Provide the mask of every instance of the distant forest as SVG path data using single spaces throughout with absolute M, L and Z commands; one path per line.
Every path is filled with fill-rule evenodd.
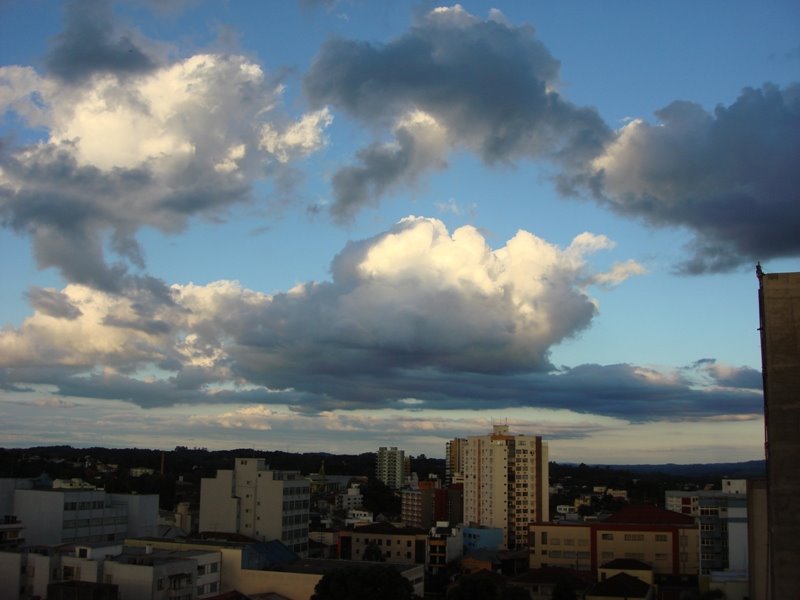
M 183 475 L 191 473 L 198 477 L 213 477 L 217 469 L 231 469 L 236 457 L 262 457 L 271 468 L 281 470 L 297 470 L 304 474 L 317 473 L 323 465 L 327 475 L 374 476 L 376 455 L 372 452 L 358 454 L 300 453 L 258 450 L 248 448 L 229 450 L 211 450 L 179 446 L 169 451 L 134 448 L 121 449 L 96 447 L 76 448 L 69 446 L 45 446 L 22 449 L 0 448 L 0 477 L 35 477 L 45 471 L 53 478 L 75 477 L 75 468 L 70 463 L 82 462 L 88 457 L 103 463 L 118 465 L 121 470 L 139 467 L 151 468 L 160 474 L 163 461 L 164 475 Z M 608 478 L 610 471 L 628 478 L 638 474 L 645 478 L 656 476 L 667 478 L 717 481 L 723 478 L 743 478 L 763 476 L 765 472 L 765 460 L 735 463 L 638 465 L 592 465 L 564 463 L 550 463 L 550 481 L 582 475 L 591 480 Z M 444 478 L 445 460 L 421 455 L 411 457 L 411 470 L 424 480 L 430 473 Z M 61 464 L 52 461 L 64 460 Z

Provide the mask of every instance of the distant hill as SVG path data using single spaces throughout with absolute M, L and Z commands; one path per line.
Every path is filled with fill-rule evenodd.
M 731 463 L 665 464 L 600 465 L 593 465 L 600 467 L 639 473 L 653 474 L 658 473 L 681 477 L 702 478 L 715 478 L 720 479 L 724 478 L 739 479 L 766 476 L 766 460 L 756 460 L 743 462 Z

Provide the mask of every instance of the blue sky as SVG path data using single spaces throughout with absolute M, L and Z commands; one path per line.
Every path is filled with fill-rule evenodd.
M 796 271 L 800 265 L 800 204 L 797 197 L 800 150 L 800 9 L 795 2 L 626 2 L 378 3 L 359 0 L 278 2 L 0 2 L 0 226 L 0 445 L 57 444 L 157 447 L 261 448 L 300 451 L 362 452 L 387 444 L 442 457 L 446 439 L 485 433 L 497 420 L 549 440 L 552 460 L 593 462 L 715 462 L 763 458 L 756 261 L 768 271 Z

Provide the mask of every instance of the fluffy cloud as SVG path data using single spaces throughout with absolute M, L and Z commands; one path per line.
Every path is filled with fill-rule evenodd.
M 796 194 L 800 184 L 800 85 L 794 84 L 781 89 L 773 85 L 745 90 L 731 106 L 718 106 L 712 114 L 692 102 L 675 102 L 655 114 L 659 122 L 653 125 L 638 119 L 626 125 L 580 179 L 582 184 L 591 189 L 594 197 L 617 212 L 659 226 L 683 226 L 696 233 L 690 256 L 681 269 L 690 273 L 727 270 L 746 262 L 798 255 L 800 251 L 800 203 Z M 573 191 L 578 178 L 562 177 L 563 190 Z
M 86 13 L 70 9 L 67 30 L 59 37 L 48 64 L 54 71 L 41 75 L 28 66 L 0 67 L 0 112 L 13 111 L 44 134 L 41 140 L 25 147 L 0 146 L 0 219 L 4 225 L 30 235 L 39 267 L 57 267 L 68 281 L 119 293 L 123 289 L 153 287 L 156 282 L 129 273 L 130 267 L 144 268 L 144 255 L 135 238 L 142 226 L 173 233 L 182 230 L 192 216 L 215 217 L 222 215 L 234 204 L 249 201 L 252 182 L 286 168 L 289 163 L 319 149 L 325 142 L 323 131 L 332 121 L 325 107 L 292 120 L 281 108 L 283 88 L 268 78 L 259 65 L 239 55 L 200 54 L 169 63 L 127 63 L 126 39 L 105 28 L 111 9 L 96 1 Z
M 407 218 L 382 235 L 347 245 L 332 263 L 332 281 L 302 284 L 286 292 L 268 296 L 225 281 L 205 285 L 172 285 L 169 299 L 144 319 L 136 300 L 74 284 L 61 291 L 44 290 L 31 293 L 38 310 L 18 328 L 0 332 L 0 383 L 9 390 L 49 384 L 61 396 L 125 400 L 149 407 L 177 404 L 246 404 L 290 406 L 295 414 L 314 414 L 358 408 L 432 409 L 554 407 L 638 420 L 753 414 L 759 410 L 761 391 L 741 384 L 742 370 L 704 362 L 690 372 L 663 372 L 630 365 L 586 365 L 556 370 L 547 358 L 550 347 L 588 327 L 597 310 L 585 287 L 639 271 L 631 266 L 593 273 L 586 261 L 590 254 L 613 246 L 609 239 L 585 232 L 563 250 L 523 230 L 499 249 L 491 249 L 476 228 L 463 227 L 450 233 L 437 219 Z M 271 414 L 252 411 L 253 422 L 267 428 Z M 224 415 L 229 427 L 239 427 L 247 414 Z
M 656 113 L 656 125 L 637 118 L 614 134 L 592 108 L 573 106 L 558 91 L 559 63 L 536 37 L 532 26 L 513 26 L 496 10 L 483 21 L 457 5 L 428 12 L 402 36 L 384 45 L 331 38 L 319 52 L 305 80 L 305 91 L 313 105 L 334 105 L 373 129 L 392 136 L 390 144 L 380 139 L 357 153 L 355 164 L 341 168 L 333 178 L 332 216 L 347 222 L 363 207 L 376 204 L 387 191 L 419 181 L 426 173 L 443 166 L 449 153 L 456 149 L 476 152 L 487 165 L 526 158 L 550 160 L 557 168 L 558 191 L 566 195 L 587 194 L 620 214 L 662 227 L 683 227 L 696 234 L 680 272 L 695 273 L 729 270 L 742 264 L 800 254 L 800 206 L 796 194 L 800 181 L 796 165 L 800 159 L 800 85 L 781 88 L 768 84 L 759 89 L 746 89 L 734 103 L 709 112 L 693 102 L 677 101 Z M 436 144 L 426 144 L 401 124 L 414 112 L 425 114 L 436 127 Z
M 343 110 L 372 127 L 394 126 L 396 142 L 390 147 L 377 143 L 359 153 L 360 166 L 344 168 L 334 179 L 335 202 L 332 209 L 334 217 L 350 216 L 356 209 L 377 200 L 389 186 L 416 180 L 423 171 L 410 165 L 424 165 L 425 159 L 414 156 L 431 148 L 396 123 L 421 110 L 442 132 L 436 136 L 446 141 L 445 150 L 464 148 L 478 153 L 486 163 L 507 162 L 523 157 L 546 157 L 570 168 L 595 156 L 612 133 L 594 110 L 573 106 L 557 92 L 559 63 L 536 38 L 532 26 L 512 27 L 498 11 L 492 11 L 487 20 L 478 19 L 458 6 L 432 10 L 402 36 L 383 46 L 341 39 L 329 40 L 318 54 L 305 80 L 305 90 L 312 103 L 321 106 L 330 104 Z M 441 166 L 440 153 L 430 166 Z

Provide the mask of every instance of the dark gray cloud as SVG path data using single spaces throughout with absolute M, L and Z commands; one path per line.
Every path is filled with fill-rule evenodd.
M 135 275 L 131 275 L 125 262 L 110 263 L 106 254 L 106 241 L 117 255 L 140 268 L 144 266 L 143 254 L 132 233 L 145 224 L 167 231 L 181 230 L 192 215 L 220 213 L 227 205 L 244 200 L 250 190 L 239 181 L 204 176 L 194 177 L 195 173 L 180 174 L 190 186 L 181 184 L 177 189 L 154 194 L 156 183 L 150 167 L 105 171 L 92 166 L 78 164 L 68 146 L 43 146 L 21 158 L 15 154 L 0 153 L 0 166 L 11 181 L 25 182 L 23 186 L 0 186 L 0 223 L 32 238 L 34 255 L 40 268 L 57 267 L 68 281 L 89 285 L 105 291 L 119 292 L 132 285 Z
M 29 302 L 34 309 L 40 313 L 56 318 L 72 320 L 82 316 L 81 310 L 70 301 L 67 295 L 56 290 L 37 287 L 30 287 L 26 295 Z
M 677 421 L 726 416 L 759 414 L 763 406 L 762 394 L 750 389 L 699 389 L 688 381 L 665 376 L 631 364 L 604 365 L 586 364 L 550 373 L 528 373 L 506 374 L 458 373 L 426 368 L 401 369 L 370 374 L 367 367 L 360 373 L 292 373 L 295 387 L 277 390 L 254 386 L 213 390 L 206 386 L 215 380 L 208 372 L 198 370 L 155 381 L 147 381 L 122 374 L 70 374 L 55 370 L 48 376 L 37 370 L 36 380 L 56 387 L 57 395 L 129 401 L 147 409 L 178 404 L 246 404 L 289 405 L 298 413 L 315 414 L 321 411 L 390 408 L 408 410 L 407 398 L 414 399 L 413 409 L 493 410 L 497 411 L 527 407 L 571 410 L 575 412 L 613 417 L 633 422 Z M 6 371 L 5 378 L 15 381 L 33 377 L 29 371 Z M 260 378 L 272 380 L 281 379 L 283 372 L 276 377 L 265 373 Z
M 555 89 L 560 65 L 537 38 L 531 26 L 512 27 L 496 14 L 489 20 L 480 20 L 456 7 L 433 11 L 419 20 L 405 35 L 384 45 L 331 38 L 318 53 L 305 79 L 304 89 L 313 105 L 331 104 L 373 127 L 390 127 L 402 116 L 413 111 L 423 111 L 445 129 L 449 145 L 476 151 L 487 164 L 512 161 L 524 157 L 545 157 L 572 168 L 598 153 L 612 133 L 594 110 L 569 104 Z M 389 157 L 372 147 L 361 153 L 359 167 L 346 167 L 336 177 L 334 214 L 351 213 L 360 205 L 375 201 L 390 183 L 402 183 L 411 174 L 402 168 L 412 162 L 407 157 L 409 146 L 401 144 L 402 150 Z
M 662 227 L 685 227 L 696 235 L 689 249 L 691 255 L 681 266 L 681 271 L 692 274 L 727 270 L 761 260 L 800 255 L 800 169 L 800 85 L 795 84 L 782 88 L 766 83 L 761 89 L 747 88 L 731 106 L 718 106 L 711 114 L 692 102 L 675 102 L 656 113 L 658 125 L 636 120 L 624 128 L 589 169 L 579 176 L 561 176 L 562 192 L 571 193 L 582 187 L 590 189 L 593 197 L 620 214 Z
M 141 45 L 141 41 L 134 32 L 120 31 L 115 22 L 110 2 L 106 0 L 69 0 L 64 7 L 66 25 L 64 31 L 55 37 L 51 48 L 45 59 L 45 65 L 49 73 L 67 82 L 77 84 L 97 73 L 107 73 L 123 76 L 127 74 L 140 74 L 156 68 L 156 62 Z

